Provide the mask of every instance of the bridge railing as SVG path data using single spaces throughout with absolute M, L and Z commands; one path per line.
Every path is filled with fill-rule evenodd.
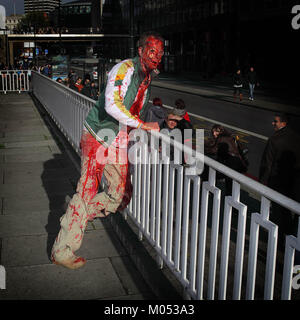
M 186 298 L 197 299 L 291 299 L 297 287 L 294 274 L 298 269 L 294 267 L 295 250 L 300 251 L 300 227 L 299 223 L 300 207 L 299 203 L 189 148 L 184 149 L 188 155 L 205 163 L 205 173 L 193 175 L 188 174 L 185 166 L 173 164 L 168 156 L 161 157 L 157 150 L 140 141 L 135 150 L 134 159 L 143 158 L 144 162 L 137 161 L 133 168 L 132 178 L 133 194 L 130 204 L 123 212 L 124 218 L 130 217 L 138 227 L 140 239 L 145 238 L 157 253 L 159 267 L 166 265 L 182 285 Z M 79 143 L 84 119 L 95 102 L 37 73 L 33 73 L 33 92 L 74 146 L 75 150 L 80 154 Z M 285 243 L 282 250 L 278 250 L 278 225 L 271 220 L 270 215 L 276 204 L 288 213 L 296 214 L 298 227 L 294 235 L 285 235 Z M 175 150 L 183 148 L 181 144 L 160 133 L 153 133 L 152 137 L 166 144 L 172 144 Z M 225 194 L 223 178 L 232 179 L 232 189 L 229 194 Z M 257 201 L 248 195 L 255 194 Z
M 4 92 L 5 95 L 8 92 L 16 92 L 29 91 L 30 79 L 31 70 L 0 70 L 0 92 Z
M 70 89 L 64 85 L 36 72 L 32 72 L 32 90 L 34 95 L 42 104 L 56 124 L 64 134 L 77 153 L 80 154 L 80 142 L 84 121 L 90 109 L 95 103 L 95 101 Z

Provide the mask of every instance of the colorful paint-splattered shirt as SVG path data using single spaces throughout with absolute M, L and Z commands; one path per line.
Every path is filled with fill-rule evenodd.
M 121 62 L 114 66 L 108 75 L 106 86 L 95 105 L 90 111 L 84 124 L 87 130 L 100 142 L 108 145 L 112 142 L 106 139 L 107 130 L 112 130 L 117 137 L 120 129 L 119 124 L 125 125 L 132 128 L 139 128 L 143 122 L 138 118 L 147 104 L 150 96 L 149 86 L 151 81 L 150 76 L 146 76 L 141 67 L 139 56 L 132 59 L 128 59 Z

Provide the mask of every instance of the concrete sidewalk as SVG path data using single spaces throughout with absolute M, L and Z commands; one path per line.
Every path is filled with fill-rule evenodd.
M 0 95 L 0 192 L 1 196 L 0 209 L 0 264 L 6 268 L 6 290 L 0 290 L 0 299 L 127 299 L 156 299 L 157 297 L 142 278 L 108 220 L 102 219 L 97 219 L 88 224 L 82 247 L 77 253 L 88 259 L 86 266 L 78 270 L 70 270 L 52 264 L 49 260 L 49 254 L 54 240 L 60 228 L 59 219 L 64 213 L 65 196 L 74 194 L 79 174 L 61 146 L 53 137 L 41 117 L 41 116 L 28 93 Z
M 263 92 L 260 87 L 256 88 L 254 95 L 255 99 L 252 101 L 248 99 L 248 87 L 244 86 L 243 91 L 244 96 L 241 103 L 237 97 L 236 101 L 233 97 L 233 87 L 227 83 L 207 81 L 193 76 L 178 76 L 173 76 L 169 74 L 161 74 L 152 82 L 152 86 L 155 86 L 179 91 L 198 95 L 203 97 L 215 99 L 222 101 L 230 102 L 238 104 L 242 106 L 245 105 L 257 108 L 269 110 L 276 112 L 283 112 L 298 116 L 300 116 L 300 103 L 299 99 L 287 99 L 275 97 L 272 96 L 270 91 Z

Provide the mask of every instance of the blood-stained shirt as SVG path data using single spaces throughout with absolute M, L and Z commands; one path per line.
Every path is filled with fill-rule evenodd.
M 135 57 L 137 58 L 124 60 L 113 67 L 109 73 L 105 89 L 101 94 L 98 101 L 90 111 L 85 122 L 85 126 L 88 130 L 98 141 L 103 142 L 103 138 L 102 129 L 112 129 L 115 133 L 117 135 L 120 129 L 120 124 L 133 128 L 139 128 L 143 122 L 140 118 L 140 114 L 147 104 L 150 96 L 149 87 L 151 80 L 150 75 L 146 75 L 142 70 L 140 63 L 139 57 Z

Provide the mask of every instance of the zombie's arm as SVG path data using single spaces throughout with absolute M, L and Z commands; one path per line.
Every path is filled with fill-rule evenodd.
M 130 111 L 126 109 L 123 103 L 124 98 L 128 89 L 132 76 L 134 70 L 132 62 L 129 60 L 121 64 L 116 65 L 110 72 L 108 76 L 107 86 L 105 93 L 105 108 L 106 112 L 121 123 L 134 128 L 139 128 L 144 123 L 136 116 L 132 115 Z

